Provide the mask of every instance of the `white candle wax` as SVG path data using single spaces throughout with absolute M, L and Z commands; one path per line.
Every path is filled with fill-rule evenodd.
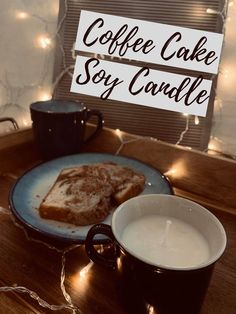
M 156 215 L 147 215 L 136 220 L 127 225 L 124 230 L 122 236 L 122 241 L 124 245 L 138 257 L 146 260 L 152 264 L 169 267 L 182 268 L 195 267 L 208 260 L 210 255 L 208 243 L 198 230 L 192 226 L 178 219 L 171 217 Z

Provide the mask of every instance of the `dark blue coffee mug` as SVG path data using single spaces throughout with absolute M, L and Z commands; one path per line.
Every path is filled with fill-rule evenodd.
M 93 110 L 87 109 L 85 105 L 81 102 L 57 100 L 51 100 L 47 101 L 41 101 L 35 102 L 30 105 L 30 110 L 35 138 L 38 143 L 44 159 L 50 159 L 65 155 L 79 153 L 83 144 L 94 138 L 103 127 L 103 114 L 98 110 Z M 88 120 L 93 116 L 97 116 L 97 125 L 94 131 L 89 137 L 85 138 L 86 125 Z
M 223 227 L 219 220 L 209 211 L 200 205 L 187 199 L 171 195 L 150 194 L 140 196 L 130 199 L 119 206 L 113 214 L 111 225 L 99 224 L 92 226 L 87 235 L 85 243 L 86 252 L 91 260 L 100 265 L 116 271 L 120 280 L 117 289 L 120 299 L 125 304 L 126 313 L 133 314 L 198 314 L 203 303 L 215 264 L 224 252 L 226 244 L 226 235 Z M 147 223 L 146 217 L 152 217 L 148 221 L 157 221 L 161 218 L 165 219 L 171 219 L 173 223 L 169 241 L 158 245 L 161 239 L 157 237 L 161 225 L 146 225 L 135 231 L 128 242 L 124 232 L 128 226 L 130 231 L 137 220 L 141 219 L 142 223 Z M 210 251 L 201 262 L 195 263 L 191 256 L 201 256 L 203 248 L 194 241 L 194 245 L 185 249 L 184 243 L 191 239 L 193 230 L 198 231 Z M 111 239 L 113 250 L 110 254 L 103 255 L 98 251 L 93 238 L 102 233 Z M 163 262 L 158 262 L 158 256 L 169 250 L 171 257 Z M 185 266 L 179 266 L 176 258 L 182 256 Z M 190 227 L 184 231 L 181 227 L 182 222 Z M 179 226 L 176 219 L 181 222 Z M 150 256 L 155 256 L 156 261 Z

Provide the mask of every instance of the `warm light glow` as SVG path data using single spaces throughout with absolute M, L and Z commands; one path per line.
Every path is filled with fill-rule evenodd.
M 117 136 L 121 139 L 122 137 L 122 131 L 121 133 L 120 129 L 116 129 L 115 132 Z
M 117 260 L 117 266 L 118 270 L 121 270 L 121 265 L 122 267 L 120 257 L 118 257 Z
M 199 125 L 200 121 L 199 122 L 199 117 L 197 116 L 196 115 L 194 121 L 195 125 Z
M 213 9 L 207 8 L 206 13 L 211 14 L 217 14 L 218 12 L 217 11 Z
M 29 17 L 28 13 L 21 11 L 20 11 L 16 13 L 16 18 L 19 19 L 23 19 L 21 20 L 28 18 Z
M 222 151 L 222 145 L 223 143 L 219 138 L 215 137 L 211 137 L 208 145 L 208 150 L 217 151 Z
M 26 127 L 30 125 L 31 123 L 31 122 L 24 119 L 22 121 L 24 127 Z
M 155 307 L 151 306 L 149 308 L 149 314 L 154 314 L 154 308 Z
M 52 43 L 51 39 L 49 37 L 45 36 L 39 36 L 38 39 L 38 43 L 41 48 L 46 49 L 50 47 Z
M 149 314 L 155 314 L 156 313 L 154 307 L 152 305 L 148 304 L 147 306 L 147 310 L 146 313 Z
M 91 260 L 90 263 L 83 268 L 79 273 L 80 277 L 85 278 L 87 274 L 93 265 L 93 263 Z
M 102 245 L 101 244 L 98 250 L 98 253 L 103 253 L 104 251 L 104 246 Z
M 176 173 L 176 169 L 172 168 L 163 174 L 166 176 L 172 176 Z
M 186 172 L 186 167 L 183 161 L 184 160 L 178 160 L 169 170 L 164 173 L 164 175 L 173 179 L 176 178 L 181 178 L 186 175 L 187 171 Z
M 210 141 L 208 145 L 208 150 L 211 150 L 215 151 L 216 149 L 216 144 L 215 146 L 214 142 Z
M 182 114 L 187 117 L 189 114 L 185 113 Z
M 234 5 L 234 1 L 230 1 L 229 3 L 229 7 L 232 7 Z
M 51 99 L 52 97 L 52 95 L 51 94 L 46 92 L 42 92 L 39 96 L 39 100 L 42 101 L 46 101 Z
M 89 270 L 90 270 L 93 264 L 91 261 L 90 263 L 83 268 L 79 271 L 73 275 L 71 276 L 70 281 L 73 288 L 74 289 L 81 295 L 87 290 L 89 283 L 89 279 L 91 274 Z

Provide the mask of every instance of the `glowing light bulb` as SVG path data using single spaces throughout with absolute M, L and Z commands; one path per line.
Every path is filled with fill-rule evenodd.
M 231 7 L 234 5 L 234 1 L 230 1 L 228 6 Z
M 30 121 L 28 121 L 24 119 L 21 121 L 23 122 L 23 126 L 26 127 L 30 125 Z
M 208 145 L 208 149 L 214 151 L 221 151 L 222 149 L 223 141 L 216 137 L 211 137 L 209 142 Z
M 85 278 L 87 274 L 93 265 L 93 263 L 91 260 L 90 263 L 83 268 L 79 273 L 80 277 Z
M 117 266 L 118 270 L 121 270 L 122 266 L 120 257 L 118 257 L 117 260 Z
M 115 132 L 117 136 L 121 139 L 122 137 L 122 131 L 121 133 L 120 129 L 116 129 Z
M 170 177 L 173 179 L 176 178 L 181 178 L 185 176 L 187 172 L 185 163 L 184 162 L 181 158 L 180 160 L 177 160 L 169 170 L 164 173 L 165 176 Z
M 21 11 L 17 12 L 16 13 L 16 17 L 17 19 L 21 19 L 21 20 L 25 19 L 29 17 L 28 13 Z
M 188 114 L 187 113 L 183 113 L 184 116 L 188 116 Z
M 172 168 L 163 174 L 166 176 L 172 176 L 176 173 L 176 169 Z
M 52 95 L 50 93 L 46 92 L 42 92 L 39 96 L 39 100 L 44 101 L 50 100 L 52 97 Z
M 216 148 L 216 147 L 212 141 L 210 143 L 209 141 L 208 148 L 210 150 L 215 150 Z
M 52 43 L 51 39 L 49 37 L 45 36 L 39 36 L 38 39 L 38 43 L 41 48 L 46 49 L 50 47 Z
M 216 10 L 209 8 L 207 8 L 206 13 L 211 14 L 217 14 L 218 12 Z
M 87 291 L 90 280 L 92 274 L 89 271 L 93 264 L 91 261 L 90 263 L 79 271 L 74 274 L 70 279 L 73 289 L 74 289 L 81 295 Z
M 154 314 L 155 313 L 154 308 L 155 307 L 151 306 L 149 308 L 149 314 Z
M 199 118 L 198 116 L 197 116 L 196 115 L 194 121 L 195 125 L 199 125 L 199 121 L 200 123 Z

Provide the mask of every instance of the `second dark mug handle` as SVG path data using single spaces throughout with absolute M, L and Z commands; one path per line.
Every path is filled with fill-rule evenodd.
M 114 244 L 115 240 L 114 236 L 112 232 L 111 226 L 104 224 L 96 224 L 89 230 L 85 241 L 85 247 L 87 254 L 92 261 L 97 264 L 101 266 L 107 267 L 107 268 L 115 270 L 116 268 L 116 252 L 114 247 L 114 254 L 113 258 L 109 258 L 102 255 L 98 253 L 98 252 L 94 247 L 94 239 L 95 235 L 100 234 L 102 234 L 108 236 L 113 242 Z
M 86 122 L 93 116 L 97 116 L 98 118 L 97 126 L 93 133 L 85 140 L 85 144 L 86 143 L 94 138 L 98 133 L 102 129 L 104 120 L 103 118 L 103 114 L 98 110 L 94 109 L 88 109 L 87 112 L 86 121 L 84 122 Z

